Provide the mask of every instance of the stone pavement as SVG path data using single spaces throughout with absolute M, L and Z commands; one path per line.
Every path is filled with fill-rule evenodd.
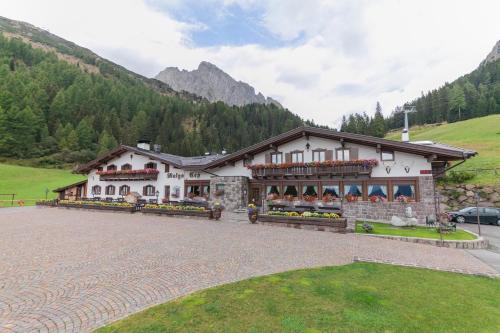
M 496 269 L 497 272 L 500 273 L 500 226 L 488 225 L 481 225 L 482 236 L 489 240 L 489 245 L 488 249 L 478 250 L 469 250 L 469 253 Z M 477 224 L 461 224 L 459 227 L 478 233 L 478 228 Z
M 300 268 L 348 264 L 355 258 L 409 265 L 421 265 L 443 269 L 489 274 L 494 273 L 493 269 L 463 250 L 452 249 L 344 234 L 337 234 L 224 221 L 217 222 L 204 220 L 106 212 L 93 212 L 55 208 L 30 208 L 26 209 L 0 209 L 0 332 L 86 332 L 143 309 L 204 288 L 256 276 Z

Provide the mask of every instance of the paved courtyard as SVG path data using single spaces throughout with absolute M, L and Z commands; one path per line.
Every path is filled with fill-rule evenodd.
M 348 264 L 355 257 L 437 267 L 448 270 L 465 270 L 477 273 L 496 273 L 493 269 L 465 251 L 368 237 L 283 228 L 225 221 L 220 222 L 102 212 L 91 212 L 52 208 L 29 208 L 25 209 L 0 209 L 0 332 L 42 331 L 75 332 L 88 331 L 155 304 L 164 302 L 197 290 L 250 277 L 306 267 Z

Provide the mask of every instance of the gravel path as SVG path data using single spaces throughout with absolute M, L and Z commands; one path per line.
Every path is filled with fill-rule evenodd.
M 115 213 L 79 211 L 55 208 L 38 208 L 34 209 L 0 209 L 0 332 L 75 332 L 88 331 L 155 304 L 164 302 L 197 290 L 250 277 L 301 268 L 351 263 L 354 257 L 412 265 L 417 264 L 449 270 L 463 270 L 476 273 L 496 273 L 493 269 L 464 251 L 367 237 L 237 223 Z

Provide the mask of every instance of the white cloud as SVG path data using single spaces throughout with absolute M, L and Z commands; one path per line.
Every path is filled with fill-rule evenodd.
M 206 28 L 202 24 L 180 22 L 139 0 L 111 1 L 18 0 L 0 2 L 0 12 L 2 16 L 29 22 L 93 50 L 97 53 L 141 74 L 152 76 L 168 65 L 193 70 L 202 59 L 213 62 L 237 79 L 247 82 L 265 94 L 276 98 L 295 113 L 322 124 L 333 125 L 344 113 L 364 111 L 372 112 L 376 101 L 380 101 L 386 113 L 396 106 L 419 96 L 421 92 L 435 88 L 473 70 L 486 55 L 500 36 L 499 3 L 495 1 L 408 1 L 388 0 L 355 2 L 345 0 L 337 1 L 317 0 L 305 1 L 211 0 L 217 6 L 239 3 L 246 8 L 257 6 L 265 12 L 261 24 L 272 34 L 283 40 L 293 41 L 289 46 L 270 48 L 253 45 L 198 48 L 189 40 L 189 31 Z M 169 1 L 171 5 L 179 5 L 180 1 Z

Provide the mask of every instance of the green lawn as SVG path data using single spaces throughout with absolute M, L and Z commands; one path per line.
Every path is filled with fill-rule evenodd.
M 54 189 L 66 185 L 77 182 L 86 178 L 79 175 L 72 174 L 70 170 L 50 169 L 35 168 L 5 164 L 0 164 L 0 194 L 12 193 L 16 193 L 15 197 L 16 201 L 20 199 L 24 200 L 26 205 L 33 205 L 36 199 L 40 199 L 45 198 L 45 188 L 50 189 L 49 198 L 55 198 L 56 194 L 51 191 Z M 0 201 L 0 206 L 11 206 L 10 197 L 0 196 L 0 200 L 9 200 L 8 202 Z
M 425 226 L 405 227 L 397 227 L 390 225 L 392 224 L 385 223 L 367 222 L 374 227 L 372 234 L 387 235 L 397 236 L 414 237 L 426 238 L 435 239 L 440 239 L 440 235 L 435 228 L 430 228 Z M 472 240 L 477 238 L 474 235 L 463 230 L 457 229 L 457 231 L 450 234 L 443 234 L 443 240 Z M 366 233 L 362 228 L 363 221 L 357 221 L 355 229 L 356 233 Z
M 464 121 L 449 124 L 420 126 L 410 128 L 410 140 L 431 140 L 470 149 L 477 151 L 480 154 L 454 169 L 458 170 L 500 168 L 500 115 L 491 115 L 484 117 L 471 119 Z M 479 173 L 475 178 L 467 182 L 477 184 L 500 184 L 500 176 L 496 175 L 491 171 Z M 401 140 L 401 131 L 389 132 L 386 138 L 396 140 Z
M 499 332 L 500 323 L 500 280 L 452 273 L 371 263 L 355 263 L 349 265 L 287 272 L 279 274 L 251 279 L 198 292 L 186 297 L 145 310 L 101 329 L 96 332 L 144 333 L 171 332 L 299 332 L 307 333 L 332 332 Z

